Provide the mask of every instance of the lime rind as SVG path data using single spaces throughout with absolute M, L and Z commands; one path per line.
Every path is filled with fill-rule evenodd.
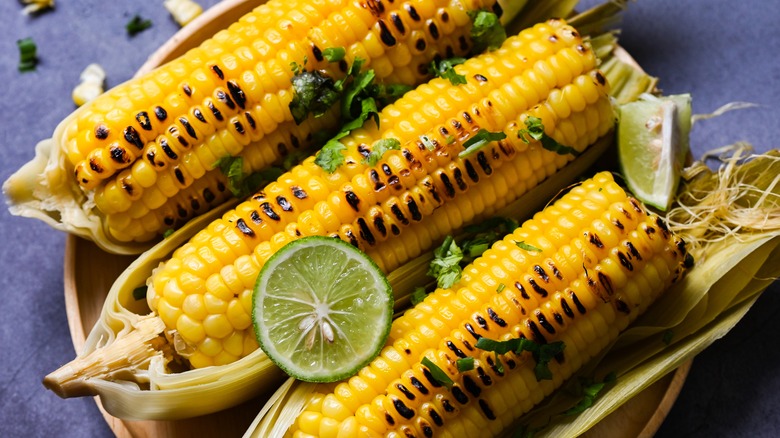
M 287 244 L 268 260 L 258 276 L 254 290 L 252 315 L 258 342 L 269 358 L 288 374 L 298 379 L 313 382 L 331 382 L 344 379 L 354 374 L 379 354 L 389 335 L 393 312 L 393 294 L 390 284 L 378 266 L 362 251 L 339 239 L 312 235 Z

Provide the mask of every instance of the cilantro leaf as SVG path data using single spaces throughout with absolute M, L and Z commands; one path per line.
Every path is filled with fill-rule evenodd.
M 431 70 L 436 77 L 440 77 L 444 79 L 448 79 L 452 85 L 458 85 L 467 83 L 466 77 L 457 73 L 454 69 L 454 66 L 464 63 L 467 60 L 463 58 L 449 58 L 438 62 L 435 60 L 431 62 L 430 67 Z
M 171 229 L 166 229 L 163 234 L 163 238 L 167 238 L 171 236 L 175 231 L 173 228 L 169 228 Z
M 410 297 L 411 303 L 413 306 L 418 304 L 424 300 L 427 295 L 425 288 L 421 287 L 416 287 L 412 293 Z
M 464 358 L 459 358 L 456 362 L 456 366 L 459 372 L 464 372 L 469 371 L 474 369 L 474 357 L 466 357 Z
M 588 379 L 580 378 L 580 386 L 582 398 L 580 400 L 576 405 L 563 412 L 564 415 L 575 415 L 583 412 L 588 408 L 592 406 L 596 398 L 606 385 L 613 383 L 616 379 L 616 374 L 612 372 L 605 376 L 603 382 L 598 382 Z
M 413 90 L 413 87 L 402 84 L 372 84 L 368 91 L 369 95 L 373 96 L 381 106 L 385 106 L 395 101 L 409 91 Z
M 400 150 L 400 141 L 394 138 L 387 138 L 385 139 L 381 139 L 377 141 L 373 144 L 372 150 L 368 156 L 362 162 L 370 166 L 375 166 L 385 153 L 390 150 Z
M 333 139 L 327 142 L 318 153 L 315 159 L 315 163 L 324 170 L 329 173 L 332 173 L 344 162 L 345 158 L 341 151 L 346 149 L 345 145 L 336 139 Z
M 20 60 L 18 66 L 18 70 L 21 72 L 29 72 L 35 70 L 38 63 L 37 52 L 37 46 L 31 37 L 28 37 L 23 39 L 17 40 L 17 44 L 20 55 Z
M 243 198 L 256 191 L 265 183 L 276 179 L 282 174 L 282 169 L 273 167 L 249 174 L 243 172 L 243 157 L 223 156 L 214 164 L 213 168 L 219 168 L 220 172 L 227 178 L 227 187 L 233 195 L 238 198 Z
M 148 19 L 144 19 L 138 15 L 135 15 L 125 26 L 127 32 L 130 36 L 134 36 L 142 31 L 147 29 L 152 26 L 152 21 Z
M 561 155 L 571 154 L 575 156 L 580 155 L 580 152 L 573 148 L 559 143 L 544 132 L 544 126 L 540 118 L 530 116 L 525 119 L 526 128 L 518 131 L 517 136 L 526 143 L 530 143 L 529 138 L 535 140 L 540 141 L 543 148 Z
M 496 290 L 497 293 L 501 293 L 506 287 L 507 286 L 503 283 L 500 283 Z
M 463 254 L 461 250 L 455 242 L 452 236 L 448 236 L 444 241 L 440 247 L 435 250 L 434 255 L 434 259 L 431 261 L 427 275 L 437 279 L 437 286 L 441 288 L 449 288 L 460 280 L 462 272 L 459 262 L 463 259 Z
M 493 50 L 501 46 L 501 45 L 507 37 L 505 29 L 502 26 L 498 17 L 495 13 L 485 10 L 471 11 L 469 15 L 472 19 L 472 27 L 470 35 L 474 45 L 472 49 L 472 53 L 481 53 L 486 49 Z
M 504 341 L 493 340 L 488 338 L 482 337 L 476 342 L 476 347 L 483 350 L 490 351 L 500 355 L 512 351 L 519 354 L 525 351 L 531 352 L 532 356 L 536 362 L 534 371 L 537 381 L 553 379 L 548 366 L 550 361 L 562 352 L 566 345 L 560 341 L 541 345 L 531 340 L 524 338 L 514 338 Z
M 375 78 L 375 74 L 373 70 L 368 70 L 368 71 L 357 74 L 352 82 L 345 88 L 341 103 L 342 105 L 342 117 L 346 116 L 352 118 L 360 116 L 355 112 L 362 111 L 362 106 L 357 106 L 367 99 L 373 100 L 373 98 L 368 96 L 364 99 L 357 99 L 358 95 L 367 93 L 367 89 L 371 84 Z
M 468 226 L 463 229 L 467 233 L 474 233 L 470 239 L 462 241 L 460 245 L 461 246 L 464 257 L 461 263 L 470 263 L 476 258 L 480 256 L 494 243 L 513 230 L 518 227 L 518 223 L 511 219 L 500 217 L 494 217 L 475 225 Z
M 538 252 L 542 252 L 542 249 L 536 247 L 532 245 L 528 244 L 524 241 L 515 241 L 515 243 L 519 248 L 527 251 Z
M 561 341 L 540 345 L 538 352 L 532 351 L 536 364 L 534 371 L 537 381 L 544 380 L 552 380 L 552 374 L 548 366 L 549 362 L 558 355 L 561 354 L 565 347 L 565 344 Z
M 340 93 L 336 90 L 334 80 L 318 71 L 304 71 L 295 75 L 292 79 L 293 90 L 294 94 L 289 106 L 291 112 L 297 125 L 302 123 L 310 113 L 317 117 L 322 117 L 340 97 Z
M 502 140 L 506 138 L 506 134 L 502 131 L 496 132 L 490 132 L 483 128 L 482 127 L 474 136 L 470 138 L 463 144 L 464 150 L 459 153 L 459 158 L 465 158 L 477 152 L 489 144 L 493 142 Z
M 427 367 L 434 379 L 449 389 L 453 386 L 454 382 L 447 374 L 427 357 L 422 357 L 421 364 L 426 367 Z
M 146 285 L 135 288 L 132 293 L 133 298 L 137 301 L 140 300 L 145 299 L 147 295 L 148 286 L 147 287 Z
M 325 59 L 330 62 L 337 62 L 342 60 L 346 56 L 346 51 L 344 47 L 330 47 L 322 51 L 322 54 Z

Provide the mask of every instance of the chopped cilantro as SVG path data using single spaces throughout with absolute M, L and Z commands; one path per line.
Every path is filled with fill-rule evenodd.
M 139 15 L 135 15 L 126 25 L 126 31 L 130 36 L 134 36 L 139 33 L 147 29 L 152 26 L 152 21 L 148 19 L 142 19 Z
M 344 162 L 345 158 L 341 151 L 346 149 L 345 145 L 337 140 L 333 139 L 326 143 L 318 153 L 315 159 L 315 163 L 324 170 L 329 173 L 332 173 Z
M 494 243 L 513 230 L 518 226 L 517 222 L 511 219 L 500 217 L 495 217 L 484 221 L 479 224 L 468 226 L 464 228 L 464 232 L 473 234 L 469 239 L 462 241 L 460 245 L 463 253 L 464 257 L 461 263 L 470 263 L 476 258 L 480 256 Z
M 485 10 L 471 11 L 469 14 L 472 20 L 472 27 L 470 35 L 474 45 L 472 49 L 472 53 L 481 53 L 486 49 L 493 50 L 501 46 L 501 45 L 507 37 L 505 29 L 502 26 L 498 17 L 495 13 Z
M 435 60 L 431 62 L 430 66 L 431 70 L 436 77 L 440 77 L 444 79 L 448 79 L 452 85 L 458 85 L 467 83 L 466 77 L 457 73 L 454 69 L 454 66 L 464 63 L 467 60 L 463 58 L 450 58 L 438 62 Z
M 470 138 L 463 144 L 464 150 L 459 153 L 459 158 L 465 158 L 477 152 L 489 144 L 493 142 L 502 140 L 506 138 L 506 134 L 503 132 L 490 132 L 483 128 L 478 131 L 474 136 Z
M 163 234 L 163 238 L 167 238 L 171 236 L 174 232 L 175 230 L 171 228 L 170 229 L 166 229 Z
M 369 94 L 374 97 L 381 106 L 385 106 L 395 101 L 409 91 L 413 90 L 413 87 L 402 84 L 372 84 L 369 90 Z
M 227 179 L 227 186 L 230 191 L 235 197 L 242 198 L 254 192 L 261 187 L 264 183 L 274 180 L 280 176 L 282 172 L 280 168 L 273 167 L 260 171 L 249 174 L 243 173 L 243 157 L 224 156 L 215 163 L 213 168 L 219 168 L 221 172 Z
M 463 259 L 463 253 L 454 240 L 452 236 L 448 236 L 444 241 L 441 246 L 434 251 L 434 259 L 431 261 L 427 275 L 436 278 L 438 287 L 443 288 L 449 288 L 460 280 L 462 272 L 459 262 Z
M 605 376 L 602 382 L 596 382 L 592 380 L 583 378 L 580 379 L 580 386 L 582 398 L 580 400 L 577 404 L 563 413 L 565 415 L 575 415 L 583 412 L 588 408 L 592 406 L 599 393 L 600 393 L 607 384 L 613 383 L 616 379 L 616 374 L 613 372 Z
M 474 357 L 466 357 L 464 358 L 459 358 L 456 362 L 456 366 L 459 372 L 464 372 L 469 371 L 474 369 Z
M 500 283 L 496 290 L 497 293 L 502 293 L 505 288 L 506 287 L 504 283 Z
M 538 252 L 542 252 L 542 249 L 536 247 L 532 245 L 528 244 L 524 241 L 515 241 L 515 243 L 519 248 L 527 251 Z
M 325 59 L 330 62 L 337 62 L 342 60 L 346 56 L 346 51 L 344 47 L 333 47 L 323 50 L 322 54 Z
M 449 389 L 454 383 L 452 379 L 440 368 L 427 357 L 422 357 L 421 364 L 426 367 L 427 367 L 434 379 Z
M 543 148 L 550 151 L 555 152 L 560 155 L 571 154 L 577 157 L 580 153 L 575 149 L 561 144 L 544 132 L 544 126 L 540 118 L 530 116 L 525 119 L 526 128 L 518 131 L 517 136 L 526 143 L 530 143 L 529 137 L 534 140 L 540 141 Z
M 488 338 L 482 337 L 476 342 L 476 347 L 483 350 L 490 351 L 500 355 L 512 351 L 519 354 L 525 351 L 531 352 L 536 364 L 533 370 L 538 381 L 552 379 L 552 375 L 548 366 L 550 361 L 564 350 L 565 344 L 560 341 L 541 345 L 531 340 L 524 338 L 515 338 L 504 341 L 493 340 Z
M 503 374 L 504 372 L 503 364 L 499 357 L 498 353 L 494 353 L 494 358 L 496 370 L 498 374 Z
M 351 118 L 358 117 L 358 111 L 362 112 L 362 102 L 368 99 L 375 100 L 371 97 L 366 95 L 363 99 L 356 98 L 362 94 L 367 94 L 367 89 L 371 84 L 375 78 L 375 74 L 373 70 L 359 73 L 354 76 L 354 80 L 344 89 L 344 94 L 341 101 L 342 107 L 342 114 Z
M 421 287 L 416 287 L 410 296 L 411 303 L 413 306 L 418 304 L 424 300 L 427 295 L 425 288 Z
M 454 136 L 450 135 L 446 138 L 446 141 L 447 145 L 450 145 L 454 143 L 456 139 Z
M 34 71 L 38 63 L 37 52 L 37 46 L 31 37 L 28 37 L 23 39 L 17 40 L 17 44 L 20 55 L 20 61 L 18 65 L 18 70 L 21 72 L 27 72 Z
M 381 139 L 375 142 L 372 147 L 372 151 L 370 153 L 362 162 L 370 166 L 375 166 L 385 153 L 390 150 L 400 150 L 400 141 L 394 138 L 387 138 L 385 139 Z
M 420 140 L 426 148 L 426 149 L 430 150 L 434 150 L 436 146 L 436 145 L 433 140 L 431 140 L 428 136 L 424 135 L 419 136 Z
M 135 288 L 132 293 L 133 298 L 137 301 L 140 300 L 145 299 L 147 295 L 148 286 L 147 287 L 146 285 Z
M 340 97 L 340 93 L 336 90 L 334 80 L 318 71 L 303 71 L 292 77 L 292 82 L 294 94 L 289 106 L 291 112 L 296 123 L 299 124 L 303 122 L 311 112 L 315 117 L 320 117 L 328 111 L 332 105 L 336 103 Z

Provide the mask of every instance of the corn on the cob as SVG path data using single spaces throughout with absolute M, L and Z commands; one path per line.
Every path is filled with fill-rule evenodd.
M 148 300 L 175 338 L 178 352 L 196 368 L 233 362 L 257 348 L 250 317 L 252 287 L 260 268 L 273 253 L 290 241 L 304 235 L 328 235 L 341 238 L 369 252 L 386 272 L 430 247 L 439 238 L 479 215 L 499 208 L 563 166 L 573 157 L 543 149 L 536 140 L 527 145 L 517 134 L 529 116 L 539 117 L 550 136 L 580 152 L 611 128 L 614 121 L 603 75 L 594 69 L 597 59 L 575 30 L 559 19 L 537 25 L 510 39 L 497 51 L 473 59 L 455 69 L 468 83 L 456 86 L 444 79 L 435 79 L 387 107 L 380 116 L 381 130 L 372 124 L 343 139 L 345 163 L 329 174 L 310 158 L 210 225 L 182 247 L 150 278 Z M 465 143 L 481 129 L 504 132 L 508 138 L 468 156 L 459 157 Z M 364 162 L 379 139 L 396 139 L 402 147 L 386 152 L 374 167 Z M 434 145 L 430 150 L 420 138 Z
M 94 239 L 111 252 L 136 252 L 149 246 L 137 243 L 150 241 L 194 216 L 199 209 L 190 207 L 192 203 L 213 208 L 231 196 L 225 189 L 226 177 L 212 168 L 221 157 L 243 156 L 243 171 L 247 174 L 266 168 L 293 151 L 314 146 L 313 133 L 337 128 L 339 108 L 330 109 L 322 118 L 310 118 L 299 125 L 294 122 L 288 106 L 293 96 L 291 62 L 337 79 L 344 76 L 348 65 L 358 58 L 365 60 L 364 68 L 374 69 L 378 81 L 390 84 L 416 85 L 428 77 L 428 63 L 436 57 L 464 56 L 472 46 L 469 34 L 471 23 L 468 12 L 486 9 L 501 13 L 501 6 L 494 0 L 376 2 L 295 0 L 289 1 L 271 0 L 186 54 L 152 72 L 110 90 L 66 119 L 55 132 L 55 151 L 48 161 L 62 168 L 45 175 L 45 179 L 58 178 L 59 182 L 38 182 L 42 187 L 63 186 L 73 193 L 63 195 L 64 208 L 40 195 L 40 188 L 13 187 L 28 183 L 28 178 L 17 178 L 5 189 L 9 197 L 20 203 L 34 197 L 33 206 L 52 224 Z M 81 208 L 90 228 L 70 223 L 65 208 Z M 326 48 L 345 47 L 346 57 L 335 64 L 322 57 Z M 177 197 L 202 177 L 212 182 L 207 188 Z M 22 210 L 20 214 L 43 216 Z
M 289 432 L 292 437 L 331 436 L 383 436 L 396 437 L 494 436 L 550 393 L 583 364 L 605 347 L 668 286 L 680 278 L 690 263 L 683 241 L 670 233 L 661 219 L 646 212 L 639 202 L 627 196 L 606 171 L 585 182 L 496 244 L 466 269 L 462 279 L 450 289 L 439 289 L 394 322 L 390 338 L 381 355 L 348 381 L 320 388 L 328 393 L 316 392 Z M 504 341 L 520 337 L 542 344 L 562 341 L 566 348 L 549 363 L 552 379 L 539 381 L 534 374 L 535 361 L 528 352 L 495 353 L 475 347 L 481 338 Z M 454 381 L 449 390 L 422 361 L 425 357 Z M 474 357 L 474 370 L 458 372 L 457 359 Z M 524 242 L 530 249 L 519 248 L 517 242 Z

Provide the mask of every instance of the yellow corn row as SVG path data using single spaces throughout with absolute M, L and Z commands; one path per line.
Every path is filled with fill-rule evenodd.
M 30 203 L 34 211 L 17 213 L 39 217 L 71 231 L 94 237 L 98 244 L 113 252 L 138 252 L 145 243 L 184 223 L 203 210 L 219 205 L 233 196 L 227 189 L 227 178 L 214 168 L 219 158 L 241 156 L 245 175 L 263 170 L 292 153 L 314 147 L 313 133 L 333 131 L 338 127 L 340 110 L 334 107 L 319 118 L 311 117 L 296 125 L 289 108 L 293 96 L 291 63 L 296 63 L 308 71 L 317 70 L 334 80 L 344 77 L 350 65 L 358 58 L 365 60 L 363 69 L 373 69 L 378 82 L 413 86 L 430 77 L 428 65 L 433 59 L 467 55 L 472 46 L 470 12 L 490 9 L 501 15 L 502 9 L 497 0 L 438 0 L 432 1 L 362 2 L 347 0 L 270 0 L 186 54 L 146 74 L 114 88 L 78 110 L 61 124 L 55 135 L 63 156 L 56 164 L 65 167 L 54 174 L 46 173 L 44 186 L 61 185 L 73 191 L 65 201 L 39 198 L 35 189 L 21 187 L 30 177 L 17 177 L 4 188 L 13 203 Z M 329 62 L 322 53 L 330 48 L 344 48 L 347 54 L 340 62 Z M 203 178 L 211 183 L 196 190 L 192 187 Z M 78 220 L 72 220 L 69 209 L 80 209 Z M 82 219 L 98 230 L 83 230 Z M 50 178 L 63 179 L 55 184 Z
M 587 361 L 599 353 L 667 287 L 682 277 L 691 262 L 682 240 L 670 234 L 662 219 L 648 213 L 637 200 L 627 196 L 606 171 L 587 180 L 496 244 L 464 270 L 463 278 L 450 289 L 439 289 L 394 322 L 389 340 L 381 355 L 346 382 L 319 386 L 287 435 L 298 438 L 338 436 L 439 437 L 495 436 L 544 398 Z M 552 380 L 537 380 L 534 371 L 536 362 L 529 352 L 498 354 L 475 347 L 482 337 L 502 341 L 522 337 L 541 345 L 561 341 L 566 348 L 549 363 Z M 453 380 L 450 389 L 421 361 L 426 358 Z M 474 369 L 458 372 L 457 359 L 474 358 Z
M 434 79 L 387 107 L 380 115 L 381 130 L 371 123 L 343 139 L 345 162 L 332 173 L 325 172 L 311 157 L 198 233 L 155 272 L 149 282 L 148 302 L 173 335 L 175 350 L 195 368 L 226 364 L 246 356 L 257 348 L 250 317 L 252 290 L 258 271 L 270 256 L 289 241 L 308 235 L 327 235 L 341 238 L 368 252 L 386 272 L 429 249 L 436 240 L 478 216 L 489 213 L 511 201 L 567 163 L 575 156 L 546 150 L 536 141 L 526 142 L 517 135 L 531 115 L 542 120 L 546 134 L 579 152 L 610 130 L 614 122 L 604 77 L 595 67 L 598 59 L 576 31 L 561 20 L 550 20 L 507 40 L 499 50 L 472 59 L 455 69 L 468 83 L 456 86 L 445 79 Z M 465 143 L 482 129 L 506 134 L 506 138 L 461 158 Z M 398 139 L 399 149 L 387 151 L 374 166 L 365 162 L 379 139 Z

